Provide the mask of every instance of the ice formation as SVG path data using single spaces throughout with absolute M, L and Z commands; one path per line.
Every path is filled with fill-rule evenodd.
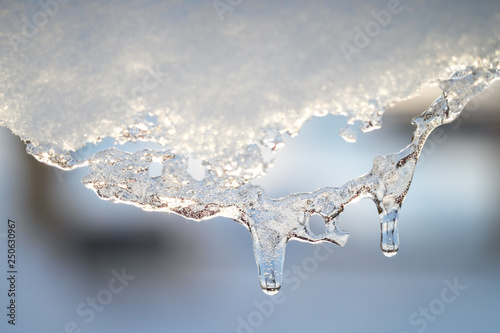
M 157 0 L 91 1 L 82 2 L 62 0 L 3 2 L 0 11 L 0 125 L 8 127 L 28 144 L 27 150 L 40 161 L 64 169 L 89 166 L 89 173 L 82 181 L 102 198 L 136 205 L 146 210 L 173 212 L 198 221 L 222 215 L 243 224 L 251 231 L 262 289 L 271 294 L 277 292 L 281 285 L 285 247 L 290 239 L 344 245 L 349 235 L 336 226 L 336 219 L 346 206 L 361 197 L 375 201 L 380 217 L 382 251 L 390 257 L 398 250 L 398 214 L 408 189 L 424 142 L 434 128 L 453 121 L 471 98 L 485 89 L 499 75 L 500 5 L 497 1 L 357 1 L 353 3 L 342 1 L 229 1 L 161 1 Z M 270 165 L 269 153 L 282 145 L 286 134 L 295 135 L 310 116 L 341 115 L 347 117 L 348 126 L 339 133 L 349 142 L 356 139 L 352 126 L 357 124 L 363 132 L 378 128 L 385 106 L 416 93 L 422 85 L 430 82 L 438 83 L 444 93 L 422 115 L 414 119 L 415 131 L 411 143 L 398 153 L 375 158 L 371 171 L 338 187 L 326 187 L 310 193 L 291 194 L 281 199 L 270 198 L 250 181 L 263 174 Z M 326 229 L 322 235 L 313 234 L 307 222 L 314 213 L 325 219 Z M 131 153 L 120 149 L 121 143 L 147 142 L 149 148 Z M 189 171 L 189 162 L 200 161 L 206 175 L 195 179 Z M 105 139 L 114 141 L 115 148 L 103 149 L 98 146 Z M 81 154 L 87 147 L 94 147 L 92 154 Z

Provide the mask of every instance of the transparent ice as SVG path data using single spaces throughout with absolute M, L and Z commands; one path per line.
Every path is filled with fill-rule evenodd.
M 88 166 L 89 172 L 82 181 L 104 199 L 135 205 L 145 210 L 172 212 L 198 221 L 223 215 L 245 225 L 251 233 L 262 289 L 269 294 L 276 293 L 281 286 L 285 248 L 288 241 L 294 239 L 310 242 L 329 242 L 344 246 L 349 235 L 337 227 L 336 220 L 347 205 L 360 198 L 372 199 L 378 209 L 381 232 L 381 249 L 386 256 L 393 256 L 399 248 L 398 215 L 410 185 L 421 149 L 432 130 L 457 118 L 467 102 L 489 86 L 499 74 L 500 3 L 496 1 L 402 1 L 397 12 L 380 21 L 381 13 L 389 13 L 389 1 L 241 2 L 221 17 L 210 1 L 130 1 L 70 2 L 44 9 L 38 1 L 5 2 L 0 9 L 0 125 L 8 127 L 27 143 L 27 151 L 42 162 L 64 169 Z M 438 85 L 444 92 L 424 113 L 414 119 L 415 129 L 411 143 L 398 153 L 376 157 L 370 172 L 339 187 L 325 187 L 310 193 L 291 194 L 283 198 L 269 198 L 261 187 L 250 182 L 264 173 L 272 163 L 272 152 L 284 144 L 286 135 L 294 136 L 310 117 L 330 114 L 347 117 L 347 125 L 339 134 L 351 143 L 356 140 L 355 125 L 365 132 L 379 128 L 385 107 L 417 93 L 420 87 L 429 83 Z M 325 232 L 318 236 L 310 230 L 309 219 L 314 214 L 322 215 L 326 226 Z M 356 34 L 372 26 L 379 21 L 379 31 L 366 37 L 362 48 Z M 132 152 L 121 148 L 128 142 L 142 142 L 148 148 Z M 357 48 L 357 52 L 347 55 L 341 46 L 348 44 Z M 115 147 L 104 149 L 102 144 L 110 139 Z

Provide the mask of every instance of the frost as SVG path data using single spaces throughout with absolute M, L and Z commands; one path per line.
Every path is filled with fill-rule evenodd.
M 223 215 L 245 225 L 251 232 L 262 288 L 269 293 L 276 293 L 281 285 L 285 247 L 290 239 L 344 245 L 349 235 L 337 227 L 336 220 L 347 205 L 360 198 L 369 198 L 375 202 L 380 215 L 382 251 L 390 257 L 398 251 L 398 214 L 409 187 L 424 142 L 434 128 L 453 121 L 471 98 L 485 89 L 498 75 L 500 2 L 494 1 L 423 1 L 403 2 L 395 9 L 386 1 L 358 1 L 354 4 L 345 1 L 283 2 L 248 1 L 226 13 L 215 12 L 211 2 L 163 1 L 153 0 L 56 2 L 49 8 L 41 2 L 27 0 L 3 3 L 0 13 L 0 125 L 8 127 L 27 143 L 27 151 L 42 162 L 64 169 L 89 166 L 89 173 L 82 181 L 102 198 L 135 205 L 146 210 L 173 212 L 197 221 Z M 375 158 L 371 171 L 338 187 L 326 187 L 311 193 L 292 194 L 280 199 L 268 198 L 260 187 L 249 182 L 262 175 L 272 165 L 272 152 L 283 145 L 287 137 L 295 135 L 309 118 L 329 114 L 346 117 L 349 124 L 359 123 L 362 133 L 379 128 L 385 106 L 414 94 L 426 83 L 437 83 L 444 93 L 422 115 L 414 119 L 415 129 L 412 142 L 398 153 Z M 325 233 L 317 235 L 310 230 L 309 219 L 317 213 L 325 220 Z M 356 133 L 350 125 L 339 132 L 348 141 L 356 141 Z M 142 143 L 144 148 L 131 150 L 126 147 L 129 142 Z

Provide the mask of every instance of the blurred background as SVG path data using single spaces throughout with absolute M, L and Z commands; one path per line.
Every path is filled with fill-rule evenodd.
M 457 121 L 431 137 L 425 148 L 400 216 L 400 251 L 395 258 L 384 258 L 379 247 L 379 223 L 375 206 L 368 199 L 349 206 L 339 220 L 339 226 L 352 235 L 344 249 L 328 243 L 319 258 L 315 245 L 293 241 L 287 247 L 284 285 L 278 296 L 269 297 L 260 290 L 250 235 L 244 227 L 228 219 L 218 219 L 197 223 L 172 214 L 144 212 L 135 207 L 101 200 L 79 182 L 87 168 L 65 172 L 41 164 L 25 152 L 25 145 L 7 129 L 0 127 L 0 266 L 3 274 L 7 270 L 5 237 L 8 217 L 17 222 L 18 280 L 18 314 L 16 327 L 6 324 L 7 282 L 3 277 L 0 282 L 1 332 L 311 332 L 500 332 L 500 251 L 499 164 L 500 87 L 498 83 L 488 91 L 491 98 L 477 98 Z M 311 119 L 296 137 L 276 153 L 275 165 L 266 176 L 253 182 L 262 185 L 270 196 L 277 197 L 327 186 L 338 186 L 369 171 L 375 155 L 397 152 L 411 141 L 411 118 L 422 112 L 440 93 L 429 87 L 420 97 L 397 104 L 385 113 L 382 130 L 359 135 L 356 144 L 346 143 L 336 133 L 345 126 L 345 117 L 328 117 Z M 120 292 L 109 293 L 109 281 L 124 269 L 131 278 Z M 91 307 L 92 298 L 98 299 L 96 307 Z M 452 284 L 462 286 L 455 290 L 449 289 Z

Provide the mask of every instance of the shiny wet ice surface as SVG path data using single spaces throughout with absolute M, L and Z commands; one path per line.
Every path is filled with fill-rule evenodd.
M 340 227 L 352 235 L 345 249 L 332 245 L 318 246 L 297 242 L 289 243 L 284 269 L 284 283 L 279 295 L 272 297 L 264 295 L 256 283 L 256 269 L 247 230 L 234 222 L 222 219 L 198 223 L 170 215 L 144 212 L 134 207 L 114 204 L 99 200 L 92 191 L 81 188 L 80 179 L 85 172 L 78 170 L 60 174 L 25 154 L 23 145 L 5 129 L 1 129 L 1 155 L 8 156 L 0 166 L 1 219 L 16 218 L 19 223 L 20 292 L 19 299 L 19 331 L 61 332 L 69 321 L 75 321 L 84 332 L 139 331 L 209 332 L 300 332 L 306 330 L 364 332 L 416 332 L 425 327 L 425 332 L 474 331 L 497 331 L 500 327 L 498 316 L 500 289 L 497 282 L 500 271 L 498 188 L 498 115 L 477 112 L 466 119 L 460 128 L 445 127 L 446 141 L 435 138 L 417 169 L 413 183 L 400 215 L 402 246 L 396 258 L 386 258 L 380 254 L 376 207 L 369 201 L 361 201 L 347 208 L 339 221 Z M 271 197 L 292 192 L 313 190 L 320 184 L 338 185 L 370 168 L 373 156 L 394 151 L 393 146 L 409 140 L 408 121 L 390 113 L 382 130 L 359 136 L 355 145 L 343 142 L 336 133 L 345 124 L 343 118 L 323 118 L 314 120 L 278 154 L 275 167 L 260 183 Z M 99 298 L 113 276 L 112 271 L 123 269 L 135 278 L 91 319 L 87 297 Z M 83 303 L 85 314 L 79 315 L 76 308 Z

